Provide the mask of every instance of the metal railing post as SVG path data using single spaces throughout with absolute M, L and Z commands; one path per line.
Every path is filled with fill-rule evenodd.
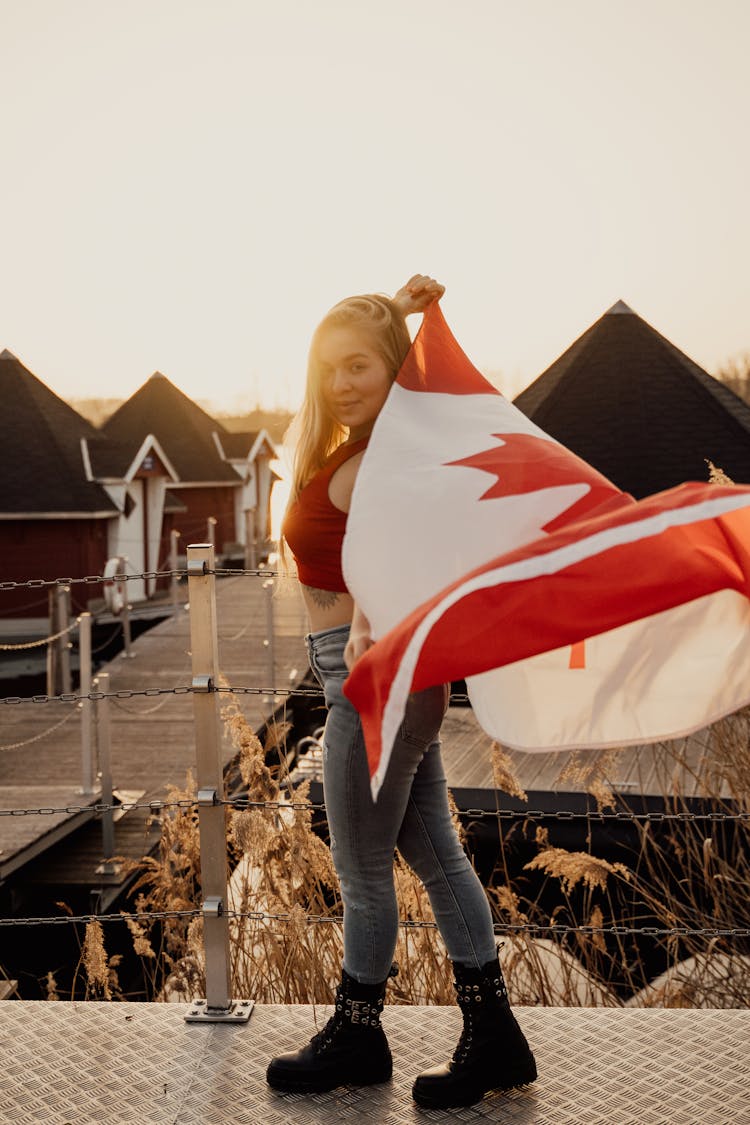
M 87 795 L 94 792 L 94 763 L 92 729 L 92 701 L 86 697 L 90 695 L 92 684 L 92 615 L 88 612 L 84 612 L 78 617 L 79 635 L 79 687 L 81 715 L 82 792 Z
M 245 559 L 244 561 L 245 569 L 257 569 L 257 553 L 255 529 L 255 510 L 249 509 L 244 512 L 245 518 Z
M 274 693 L 276 661 L 275 656 L 275 627 L 274 594 L 275 587 L 273 578 L 268 578 L 263 583 L 263 588 L 265 592 L 266 612 L 266 638 L 264 642 L 267 652 L 269 687 L 269 698 L 273 698 Z
M 180 536 L 179 530 L 173 529 L 170 532 L 170 549 L 169 564 L 171 573 L 170 582 L 170 596 L 172 606 L 176 607 L 178 603 L 178 579 L 177 575 L 178 543 Z
M 96 868 L 97 874 L 116 874 L 120 867 L 111 860 L 114 854 L 114 827 L 113 788 L 111 766 L 110 712 L 108 694 L 110 690 L 110 675 L 106 672 L 100 672 L 96 679 L 97 690 L 106 696 L 96 703 L 98 760 L 101 779 L 101 804 L 107 806 L 102 812 L 103 863 Z
M 56 591 L 57 609 L 57 630 L 63 633 L 55 643 L 58 647 L 60 689 L 61 693 L 70 693 L 72 685 L 70 651 L 70 637 L 67 631 L 70 624 L 70 586 L 59 586 Z
M 46 671 L 47 685 L 46 692 L 48 696 L 58 694 L 57 687 L 57 653 L 55 641 L 49 640 L 46 647 Z M 48 636 L 52 637 L 58 632 L 57 621 L 57 603 L 54 589 L 49 589 L 48 594 L 48 605 L 49 619 Z
M 123 592 L 123 604 L 121 614 L 124 647 L 121 656 L 125 658 L 131 657 L 134 655 L 131 649 L 130 609 L 129 598 L 129 587 L 127 581 L 123 581 L 121 584 Z M 125 575 L 127 559 L 123 556 L 118 556 L 118 575 Z
M 187 547 L 188 593 L 189 597 L 198 808 L 206 979 L 206 999 L 195 1002 L 185 1018 L 189 1022 L 246 1022 L 252 1010 L 254 1001 L 232 1001 L 227 906 L 227 882 L 226 807 L 218 802 L 223 798 L 224 790 L 220 750 L 218 696 L 215 690 L 219 675 L 215 582 L 215 554 L 212 544 L 196 544 Z

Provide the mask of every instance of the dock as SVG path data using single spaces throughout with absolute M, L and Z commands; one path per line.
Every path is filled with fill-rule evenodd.
M 0 1118 L 9 1125 L 223 1125 L 230 1121 L 239 1125 L 322 1125 L 353 1121 L 392 1125 L 430 1121 L 493 1122 L 516 1125 L 744 1125 L 750 1118 L 750 1011 L 517 1008 L 516 1013 L 534 1051 L 539 1073 L 536 1084 L 504 1094 L 494 1093 L 475 1106 L 445 1111 L 425 1111 L 412 1102 L 411 1085 L 416 1074 L 449 1058 L 456 1043 L 460 1024 L 458 1008 L 386 1006 L 382 1019 L 394 1057 L 394 1078 L 386 1084 L 361 1088 L 345 1087 L 321 1095 L 280 1094 L 266 1087 L 265 1070 L 271 1055 L 301 1046 L 328 1017 L 330 1009 L 305 1006 L 257 1005 L 246 1025 L 185 1024 L 187 1005 L 0 1001 Z
M 0 817 L 0 883 L 22 867 L 32 884 L 108 887 L 101 906 L 122 882 L 117 872 L 98 872 L 102 861 L 100 825 L 93 812 L 79 811 L 100 801 L 100 791 L 84 795 L 81 786 L 81 713 L 76 702 L 3 704 L 0 713 L 0 769 L 0 809 L 73 809 L 77 811 Z M 303 639 L 305 628 L 303 603 L 295 582 L 278 580 L 272 589 L 256 576 L 232 576 L 217 580 L 217 616 L 221 672 L 230 685 L 269 690 L 236 698 L 252 729 L 259 730 L 275 715 L 285 710 L 285 696 L 275 696 L 273 688 L 292 689 L 308 668 Z M 113 789 L 117 801 L 143 803 L 164 800 L 169 786 L 183 786 L 195 762 L 192 695 L 185 691 L 179 694 L 137 695 L 109 700 Z M 178 605 L 166 618 L 133 641 L 131 659 L 120 655 L 101 669 L 110 673 L 110 692 L 185 689 L 191 684 L 190 623 L 186 605 Z M 154 843 L 159 833 L 147 808 L 115 814 L 115 853 L 136 860 Z M 228 763 L 236 752 L 228 735 L 222 731 L 222 763 Z

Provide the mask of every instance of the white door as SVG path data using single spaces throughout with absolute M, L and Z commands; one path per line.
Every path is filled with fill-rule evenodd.
M 126 571 L 127 574 L 143 573 L 146 569 L 144 534 L 144 480 L 133 480 L 127 486 L 127 496 L 125 510 L 120 517 L 117 554 L 127 557 Z M 127 582 L 128 598 L 130 602 L 145 600 L 146 595 L 144 579 L 133 580 Z

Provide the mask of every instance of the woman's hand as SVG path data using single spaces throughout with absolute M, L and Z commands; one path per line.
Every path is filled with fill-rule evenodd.
M 355 605 L 349 638 L 344 651 L 344 659 L 347 667 L 350 671 L 356 662 L 374 643 L 371 633 L 369 622 L 362 611 Z
M 445 291 L 445 287 L 434 279 L 425 275 L 415 275 L 393 296 L 393 301 L 398 307 L 404 316 L 417 312 L 422 312 L 432 302 L 440 299 Z

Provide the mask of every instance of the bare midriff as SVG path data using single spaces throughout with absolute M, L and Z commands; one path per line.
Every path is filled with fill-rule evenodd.
M 351 624 L 354 611 L 354 601 L 351 595 L 345 592 L 340 592 L 318 589 L 301 584 L 302 591 L 308 615 L 311 632 L 317 632 L 338 626 Z
M 317 632 L 327 629 L 351 624 L 354 612 L 354 600 L 349 593 L 316 588 L 300 583 L 308 615 L 311 632 Z M 346 461 L 333 473 L 328 486 L 328 500 L 332 508 L 341 513 L 348 513 L 355 480 L 364 451 L 356 453 Z

